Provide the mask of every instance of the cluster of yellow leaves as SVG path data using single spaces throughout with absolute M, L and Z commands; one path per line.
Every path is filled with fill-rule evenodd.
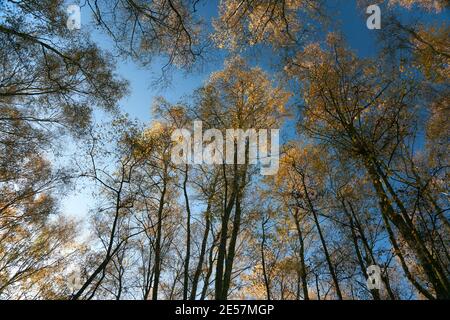
M 281 87 L 274 85 L 265 72 L 258 67 L 250 68 L 241 57 L 235 57 L 227 61 L 223 70 L 213 73 L 210 77 L 206 85 L 205 90 L 213 95 L 220 92 L 219 105 L 216 104 L 202 110 L 207 117 L 216 114 L 223 114 L 227 118 L 226 125 L 226 129 L 233 128 L 239 128 L 243 129 L 252 128 L 269 128 L 273 127 L 280 122 L 280 118 L 285 114 L 285 107 L 291 95 Z
M 300 0 L 282 0 L 256 1 L 234 0 L 223 0 L 219 9 L 220 13 L 219 19 L 213 22 L 216 31 L 213 38 L 219 48 L 237 49 L 241 44 L 253 45 L 263 42 L 267 42 L 277 46 L 285 45 L 295 41 L 295 35 L 301 30 L 301 24 L 299 18 L 299 11 L 315 10 L 317 5 L 316 1 Z
M 295 285 L 290 288 L 289 283 L 296 284 L 298 280 L 298 273 L 299 265 L 295 257 L 287 257 L 278 261 L 272 260 L 270 256 L 270 252 L 267 252 L 269 261 L 273 261 L 266 266 L 266 273 L 271 282 L 271 285 L 275 287 L 277 282 L 285 284 L 282 289 L 284 299 L 295 299 L 296 293 L 291 289 L 295 289 Z M 246 284 L 241 293 L 246 298 L 250 297 L 254 299 L 267 299 L 267 294 L 265 284 L 264 285 L 263 269 L 261 264 L 257 264 L 249 274 L 244 274 L 241 279 L 246 282 Z M 271 288 L 275 291 L 277 289 Z
M 45 219 L 41 222 L 33 222 L 26 218 L 30 213 L 20 213 L 13 209 L 3 213 L 0 217 L 0 240 L 0 283 L 0 296 L 7 291 L 2 292 L 3 286 L 7 288 L 22 288 L 17 291 L 8 291 L 15 298 L 32 298 L 36 296 L 49 299 L 64 298 L 60 296 L 65 286 L 63 273 L 67 263 L 66 258 L 76 249 L 74 240 L 76 233 L 75 222 L 61 217 L 53 220 Z M 42 215 L 48 206 L 49 196 L 37 196 L 34 202 L 29 204 L 30 210 L 38 211 Z
M 316 43 L 310 44 L 293 59 L 286 69 L 287 75 L 298 80 L 305 102 L 302 121 L 299 128 L 311 135 L 330 141 L 339 141 L 339 146 L 350 149 L 357 154 L 367 147 L 367 140 L 373 141 L 374 136 L 378 142 L 385 144 L 390 138 L 389 134 L 405 134 L 407 121 L 399 125 L 400 132 L 389 131 L 379 125 L 401 115 L 403 120 L 409 117 L 412 110 L 404 107 L 405 105 L 397 101 L 399 97 L 407 94 L 411 84 L 399 77 L 395 78 L 399 82 L 394 85 L 392 75 L 382 73 L 379 62 L 373 60 L 357 58 L 354 53 L 346 48 L 338 36 L 330 33 L 326 43 L 320 45 Z M 381 141 L 381 135 L 386 141 Z
M 390 0 L 389 3 L 391 5 L 399 5 L 406 8 L 410 9 L 414 7 L 414 6 L 418 6 L 427 10 L 430 11 L 440 12 L 448 6 L 448 1 L 446 0 Z
M 138 52 L 132 52 L 138 56 L 148 53 L 163 53 L 168 55 L 171 64 L 181 67 L 191 64 L 195 58 L 194 55 L 193 47 L 199 44 L 199 36 L 201 32 L 200 25 L 193 18 L 188 6 L 182 1 L 152 0 L 154 1 L 144 1 L 139 4 L 139 16 L 138 18 L 139 28 L 142 32 L 139 39 Z M 135 36 L 136 30 L 129 30 L 129 32 Z
M 137 159 L 142 159 L 146 158 L 149 159 L 156 153 L 160 152 L 162 157 L 164 156 L 164 152 L 167 148 L 167 144 L 170 143 L 170 134 L 171 130 L 167 124 L 163 122 L 155 120 L 151 122 L 149 126 L 131 136 L 127 139 L 129 144 L 133 146 L 133 156 Z
M 316 186 L 323 183 L 323 177 L 320 173 L 325 172 L 325 168 L 324 153 L 318 147 L 311 145 L 291 145 L 283 153 L 280 159 L 280 167 L 277 175 L 269 178 L 274 180 L 274 185 L 281 190 L 285 190 L 287 198 L 291 196 L 290 192 L 295 191 L 300 195 L 304 193 L 304 189 L 302 183 L 302 178 L 304 177 L 306 183 L 311 189 L 307 191 L 311 194 L 315 193 L 312 187 L 312 183 Z M 313 175 L 314 177 L 314 182 L 310 180 Z
M 415 61 L 418 68 L 420 68 L 426 77 L 438 83 L 447 83 L 450 76 L 450 30 L 445 24 L 440 26 L 431 26 L 427 28 L 422 27 L 416 32 L 412 38 L 412 41 L 415 46 Z
M 321 50 L 314 44 L 305 48 L 303 53 L 298 54 L 297 60 L 302 62 L 287 71 L 303 83 L 303 98 L 307 107 L 304 111 L 304 117 L 303 119 L 305 126 L 321 128 L 327 124 L 328 117 L 326 99 L 323 99 L 332 92 L 337 89 L 338 81 L 338 75 L 333 70 L 327 62 Z M 315 81 L 306 82 L 307 78 Z
M 426 131 L 427 144 L 429 155 L 429 160 L 431 165 L 437 165 L 439 164 L 434 162 L 447 162 L 449 156 L 447 146 L 448 148 L 448 137 L 450 130 L 450 123 L 449 118 L 450 110 L 449 97 L 444 97 L 440 100 L 434 102 L 430 107 L 430 112 L 431 114 L 427 124 Z
M 159 121 L 153 121 L 150 126 L 143 131 L 143 139 L 146 140 L 152 140 L 160 136 L 166 128 L 165 124 Z

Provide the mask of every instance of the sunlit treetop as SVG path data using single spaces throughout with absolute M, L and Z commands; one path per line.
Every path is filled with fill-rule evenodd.
M 227 0 L 222 2 L 219 9 L 220 17 L 213 22 L 216 31 L 213 37 L 217 45 L 221 48 L 226 48 L 234 50 L 244 45 L 254 45 L 260 43 L 270 43 L 276 46 L 284 46 L 298 42 L 304 30 L 309 26 L 298 17 L 302 16 L 315 15 L 320 15 L 321 11 L 321 5 L 320 1 L 312 0 L 287 0 L 253 1 Z

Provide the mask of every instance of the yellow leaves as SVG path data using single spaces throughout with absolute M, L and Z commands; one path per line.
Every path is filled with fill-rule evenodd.
M 250 45 L 253 45 L 266 39 L 272 43 L 281 45 L 290 42 L 289 36 L 287 34 L 287 28 L 294 34 L 300 30 L 300 24 L 295 14 L 296 10 L 299 9 L 302 1 L 286 1 L 283 5 L 280 1 L 276 4 L 265 3 L 263 2 L 253 8 L 253 10 L 249 15 L 248 31 L 253 35 Z
M 450 109 L 449 97 L 443 97 L 440 99 L 435 101 L 429 106 L 430 115 L 426 127 L 426 144 L 429 156 L 429 165 L 439 165 L 439 163 L 444 163 L 448 162 L 449 153 L 448 152 L 448 137 L 450 130 L 450 123 L 449 119 Z
M 317 186 L 323 183 L 324 176 L 323 173 L 326 172 L 326 166 L 324 156 L 325 155 L 324 151 L 313 145 L 291 145 L 283 153 L 280 159 L 280 167 L 277 175 L 273 177 L 275 187 L 284 191 L 287 197 L 291 196 L 292 191 L 304 193 L 303 180 L 304 178 L 306 184 L 312 187 L 312 185 Z M 310 177 L 315 177 L 313 182 Z
M 428 123 L 427 130 L 427 137 L 432 140 L 433 140 L 443 135 L 447 136 L 450 129 L 449 121 L 448 117 L 449 111 L 449 106 L 442 104 L 436 104 L 438 103 L 432 105 L 431 113 L 432 113 Z
M 17 223 L 11 223 L 7 225 L 0 225 L 0 236 L 2 240 L 0 243 L 0 253 L 3 258 L 0 262 L 0 283 L 8 283 L 12 286 L 17 286 L 25 289 L 16 293 L 21 294 L 25 294 L 32 291 L 39 290 L 43 293 L 44 291 L 49 293 L 54 284 L 52 280 L 58 277 L 59 272 L 63 270 L 65 259 L 73 250 L 70 246 L 74 243 L 75 231 L 75 223 L 62 217 L 55 219 L 48 219 L 42 223 L 35 223 L 22 217 Z M 36 197 L 36 205 L 43 202 L 47 202 L 47 196 Z M 3 233 L 7 234 L 6 238 Z
M 212 37 L 214 41 L 219 48 L 227 48 L 233 50 L 239 49 L 241 45 L 247 44 L 251 46 L 261 43 L 266 42 L 276 46 L 280 46 L 287 45 L 296 41 L 296 36 L 302 28 L 302 24 L 298 17 L 300 13 L 317 11 L 319 5 L 314 1 L 295 0 L 271 1 L 253 1 L 225 0 L 221 2 L 219 10 L 220 12 L 219 18 L 212 23 L 216 31 Z
M 133 156 L 137 159 L 152 158 L 156 153 L 160 152 L 164 153 L 166 150 L 169 143 L 170 145 L 170 136 L 172 128 L 165 122 L 156 120 L 154 120 L 145 128 L 141 131 L 129 138 L 128 143 L 132 146 Z M 156 158 L 163 158 L 168 155 L 160 155 Z
M 331 46 L 339 46 L 339 44 L 343 42 L 343 38 L 336 32 L 329 32 L 327 35 L 326 40 L 327 44 Z
M 47 217 L 52 211 L 54 207 L 54 199 L 48 195 L 46 194 L 39 194 L 38 196 L 33 199 L 27 204 L 27 208 L 26 208 L 28 217 L 29 216 L 34 218 L 32 219 L 39 219 L 43 217 Z
M 414 51 L 415 63 L 428 79 L 439 83 L 443 83 L 447 82 L 450 76 L 450 50 L 450 30 L 445 23 L 440 26 L 431 26 L 427 28 L 422 27 L 415 31 L 411 31 L 411 41 L 415 47 Z
M 276 283 L 283 282 L 283 291 L 284 299 L 290 299 L 295 298 L 295 293 L 290 290 L 288 283 L 295 284 L 298 280 L 298 275 L 299 263 L 295 257 L 286 257 L 278 260 L 270 250 L 266 250 L 266 274 L 271 284 L 272 290 L 276 291 Z M 247 298 L 250 297 L 254 299 L 267 299 L 267 293 L 264 280 L 263 268 L 261 263 L 257 263 L 252 269 L 250 273 L 241 275 L 241 279 L 246 283 L 242 290 L 243 297 Z
M 157 137 L 163 133 L 166 128 L 166 127 L 162 122 L 158 121 L 153 121 L 150 125 L 150 127 L 146 128 L 143 133 L 144 140 L 145 139 L 150 139 L 150 140 Z
M 226 61 L 224 69 L 213 73 L 203 89 L 201 112 L 205 118 L 210 117 L 223 117 L 220 121 L 225 128 L 276 128 L 274 125 L 279 123 L 285 111 L 285 106 L 290 97 L 290 93 L 278 86 L 275 86 L 266 73 L 258 67 L 252 68 L 247 65 L 244 59 L 238 56 Z
M 429 11 L 440 12 L 447 6 L 447 0 L 390 0 L 388 5 L 399 5 L 408 9 L 410 9 L 414 7 L 414 6 L 418 6 L 425 9 Z

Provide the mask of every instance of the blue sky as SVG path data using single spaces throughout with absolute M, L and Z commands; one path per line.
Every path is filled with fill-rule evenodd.
M 143 121 L 151 120 L 150 106 L 154 98 L 159 95 L 163 96 L 171 102 L 176 102 L 186 95 L 191 94 L 193 90 L 201 86 L 211 72 L 218 70 L 222 67 L 223 58 L 226 54 L 224 52 L 216 51 L 215 56 L 219 55 L 218 59 L 220 63 L 213 63 L 205 66 L 205 70 L 201 72 L 196 72 L 186 75 L 184 71 L 179 70 L 175 70 L 171 83 L 167 88 L 163 88 L 152 85 L 154 80 L 158 78 L 161 74 L 161 68 L 165 63 L 164 58 L 155 58 L 152 64 L 144 68 L 131 61 L 122 61 L 118 60 L 117 68 L 118 74 L 126 79 L 130 82 L 130 94 L 122 100 L 120 104 L 123 111 Z M 330 1 L 330 6 L 336 9 L 336 20 L 341 18 L 343 22 L 342 27 L 344 32 L 347 36 L 349 43 L 360 55 L 372 55 L 375 51 L 375 31 L 368 30 L 365 25 L 365 20 L 362 10 L 358 9 L 353 0 Z M 206 4 L 202 3 L 198 5 L 199 12 L 206 21 L 211 21 L 211 18 L 217 16 L 217 8 L 218 0 L 208 0 Z M 93 31 L 92 36 L 101 48 L 111 49 L 110 39 L 106 37 L 98 31 Z M 270 69 L 263 56 L 256 61 L 248 61 L 252 64 L 258 64 L 265 69 Z M 83 13 L 89 17 L 90 14 L 86 8 Z
M 186 75 L 184 71 L 174 70 L 171 83 L 168 87 L 162 88 L 153 84 L 154 80 L 160 76 L 161 68 L 165 63 L 164 59 L 156 58 L 151 65 L 143 68 L 131 61 L 125 61 L 117 60 L 117 73 L 122 77 L 128 80 L 130 84 L 129 90 L 130 94 L 119 102 L 122 111 L 129 114 L 131 118 L 136 118 L 144 122 L 150 121 L 152 117 L 150 107 L 155 97 L 162 96 L 172 103 L 179 101 L 183 97 L 190 94 L 206 80 L 211 72 L 221 68 L 226 52 L 217 52 L 218 61 L 205 66 L 203 72 L 196 72 Z M 354 49 L 359 56 L 373 56 L 376 52 L 376 30 L 369 30 L 366 26 L 366 19 L 365 8 L 358 7 L 355 0 L 332 0 L 327 2 L 327 6 L 334 15 L 333 22 L 339 21 L 338 30 L 342 31 L 350 47 Z M 62 202 L 62 212 L 71 216 L 80 217 L 86 217 L 89 208 L 93 206 L 90 190 L 84 189 L 73 193 Z M 217 14 L 217 8 L 218 0 L 208 0 L 198 5 L 199 12 L 208 23 Z M 399 11 L 403 18 L 410 19 L 416 17 L 423 19 L 436 19 L 436 15 L 426 14 L 422 12 L 401 10 Z M 91 36 L 104 49 L 111 49 L 111 40 L 99 32 L 92 29 Z M 251 65 L 258 64 L 265 70 L 270 70 L 270 67 L 266 61 L 265 56 L 255 61 L 249 61 Z M 89 8 L 82 8 L 82 28 L 87 26 L 90 16 Z M 292 136 L 295 129 L 292 123 L 282 129 L 281 136 Z M 437 19 L 448 20 L 448 11 L 439 15 Z M 102 114 L 96 114 L 96 121 L 102 121 Z M 382 27 L 383 25 L 383 5 L 382 10 Z

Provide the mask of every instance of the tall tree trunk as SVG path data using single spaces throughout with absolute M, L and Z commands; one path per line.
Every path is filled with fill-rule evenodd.
M 201 246 L 198 263 L 193 278 L 191 291 L 190 300 L 194 300 L 196 299 L 198 283 L 202 272 L 203 266 L 209 234 L 211 226 L 211 219 L 210 215 L 212 196 L 208 201 L 207 207 L 205 215 L 205 228 Z
M 266 240 L 265 227 L 266 222 L 267 224 L 267 219 L 262 222 L 262 234 L 261 249 L 260 247 L 261 253 L 261 259 L 264 282 L 266 290 L 267 300 L 271 300 L 270 287 L 270 283 L 269 278 L 267 274 L 265 256 L 265 244 Z
M 152 291 L 152 300 L 158 300 L 158 290 L 160 278 L 161 266 L 161 250 L 162 228 L 163 212 L 165 201 L 165 196 L 167 188 L 167 167 L 164 175 L 163 188 L 160 199 L 159 204 L 157 218 L 158 219 L 157 232 L 155 246 L 154 250 L 155 254 L 154 279 Z
M 359 233 L 366 255 L 366 260 L 367 264 L 371 263 L 372 264 L 378 265 L 377 261 L 373 253 L 372 249 L 369 245 L 364 229 L 361 224 L 351 202 L 348 202 L 351 211 L 351 215 L 353 219 L 355 226 Z M 381 276 L 386 288 L 386 290 L 391 300 L 397 300 L 396 296 L 392 290 L 390 285 L 389 276 L 383 272 Z
M 434 300 L 434 296 L 429 292 L 421 285 L 418 282 L 409 270 L 409 269 L 402 253 L 397 242 L 389 222 L 386 216 L 382 215 L 383 220 L 387 231 L 389 236 L 390 241 L 393 247 L 395 255 L 399 258 L 401 266 L 407 278 L 420 293 L 424 295 L 427 299 Z
M 147 271 L 145 275 L 144 276 L 144 282 L 145 280 L 144 286 L 145 286 L 143 294 L 144 300 L 148 300 L 149 298 L 149 294 L 150 294 L 153 281 L 154 273 L 154 268 L 152 268 L 152 256 L 150 252 L 147 267 Z
M 113 256 L 119 248 L 117 246 L 113 251 L 113 247 L 115 235 L 119 218 L 119 215 L 121 207 L 121 194 L 124 182 L 122 181 L 118 190 L 117 191 L 115 206 L 115 214 L 108 245 L 107 250 L 105 257 L 102 262 L 94 271 L 89 277 L 78 291 L 73 295 L 71 299 L 78 300 L 84 292 L 95 279 L 100 272 L 104 272 L 108 264 Z M 95 289 L 91 295 L 91 298 L 95 292 Z M 99 284 L 101 280 L 97 283 Z
M 303 292 L 304 300 L 309 300 L 309 295 L 308 291 L 307 278 L 306 267 L 304 251 L 305 251 L 304 247 L 304 243 L 303 234 L 300 224 L 299 211 L 297 207 L 294 214 L 293 214 L 297 232 L 299 242 L 300 246 L 300 250 L 299 254 L 300 260 L 300 267 L 299 274 L 301 279 L 301 283 Z
M 222 290 L 221 299 L 227 299 L 229 287 L 230 287 L 233 264 L 235 256 L 237 237 L 240 229 L 241 217 L 241 206 L 240 197 L 239 194 L 236 198 L 236 202 L 235 213 L 233 221 L 233 227 L 225 262 L 225 268 L 223 284 Z
M 358 238 L 355 231 L 356 227 L 352 216 L 348 211 L 346 207 L 345 203 L 342 199 L 341 203 L 345 213 L 346 214 L 349 221 L 351 233 L 352 240 L 357 258 L 361 271 L 365 279 L 368 279 L 367 269 L 368 265 L 365 264 L 359 246 L 358 242 Z M 380 295 L 378 289 L 371 289 L 370 292 L 374 300 L 380 300 Z
M 233 222 L 233 227 L 231 237 L 229 244 L 226 260 L 224 278 L 222 292 L 222 299 L 227 299 L 228 293 L 231 283 L 231 277 L 235 255 L 237 239 L 240 230 L 242 209 L 241 202 L 244 192 L 247 176 L 248 161 L 248 157 L 249 147 L 247 141 L 245 148 L 245 164 L 240 176 L 241 181 L 238 180 L 236 196 L 235 212 Z M 238 154 L 236 150 L 235 155 Z M 237 159 L 234 160 L 237 162 Z
M 215 245 L 219 240 L 219 234 L 214 240 L 213 246 L 211 248 L 209 253 L 208 262 L 208 266 L 209 266 L 206 274 L 205 277 L 201 294 L 200 300 L 204 300 L 206 297 L 207 292 L 209 285 L 209 280 L 211 276 L 213 270 L 214 260 L 214 249 Z
M 337 296 L 338 296 L 339 300 L 342 300 L 342 294 L 339 285 L 336 273 L 329 254 L 325 239 L 322 232 L 318 218 L 318 215 L 310 197 L 306 184 L 304 174 L 301 175 L 303 189 L 304 189 L 306 199 L 310 210 L 313 216 L 313 219 L 315 223 L 319 236 L 325 256 L 330 273 L 333 281 Z
M 238 187 L 238 182 L 237 157 L 236 146 L 235 144 L 234 167 L 234 176 L 231 197 L 230 195 L 230 199 L 227 199 L 228 189 L 228 183 L 226 177 L 226 171 L 225 164 L 223 164 L 223 172 L 225 183 L 225 192 L 224 209 L 224 213 L 222 217 L 222 221 L 220 235 L 217 260 L 216 266 L 215 283 L 215 300 L 222 300 L 227 297 L 223 297 L 224 268 L 224 264 L 226 256 L 226 247 L 228 235 L 228 223 L 230 219 L 231 212 L 234 206 Z
M 184 264 L 184 270 L 183 293 L 183 300 L 187 300 L 188 296 L 189 282 L 189 269 L 191 249 L 191 231 L 190 227 L 191 223 L 191 214 L 189 200 L 187 191 L 188 171 L 188 164 L 186 164 L 185 169 L 185 175 L 183 183 L 183 191 L 185 200 L 187 215 L 186 228 L 187 232 L 186 237 L 186 254 Z
M 382 215 L 392 222 L 396 227 L 407 243 L 409 247 L 416 255 L 421 266 L 430 282 L 433 286 L 437 298 L 450 298 L 450 293 L 449 284 L 446 273 L 442 269 L 439 263 L 434 260 L 418 235 L 401 201 L 395 193 L 386 176 L 377 164 L 375 159 L 366 158 L 365 164 L 380 202 L 380 206 Z M 401 211 L 402 215 L 396 213 L 382 184 L 383 181 L 394 201 Z

